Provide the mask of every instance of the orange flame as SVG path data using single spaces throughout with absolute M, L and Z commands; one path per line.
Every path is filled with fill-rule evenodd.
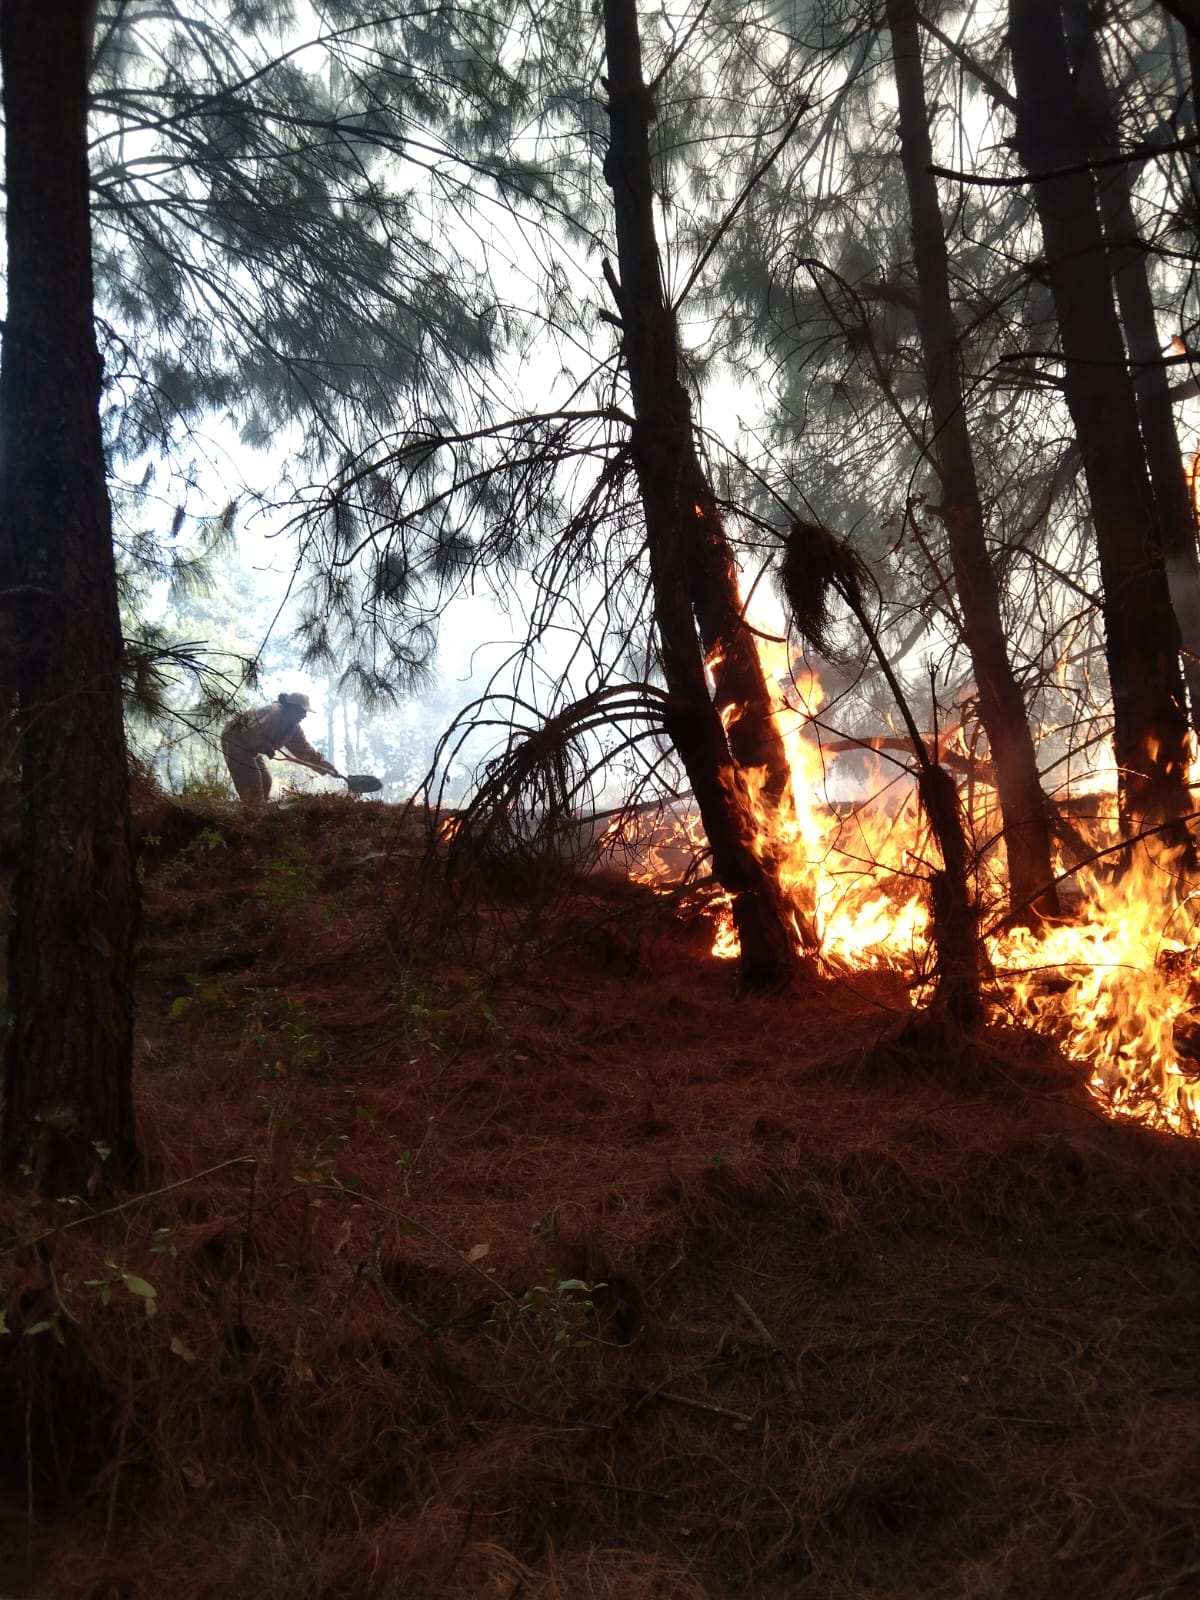
M 996 934 L 987 946 L 996 977 L 991 997 L 996 1015 L 1018 1021 L 1054 1039 L 1066 1056 L 1089 1067 L 1089 1087 L 1106 1110 L 1182 1132 L 1200 1134 L 1200 894 L 1186 893 L 1170 866 L 1142 849 L 1134 865 L 1113 882 L 1098 869 L 1078 872 L 1068 886 L 1075 903 L 1072 921 Z M 896 765 L 889 778 L 877 755 L 871 797 L 864 802 L 832 784 L 819 716 L 824 696 L 819 679 L 782 644 L 764 636 L 775 631 L 767 625 L 756 636 L 764 673 L 780 691 L 775 714 L 791 767 L 794 807 L 782 813 L 758 802 L 766 773 L 745 774 L 760 829 L 754 848 L 780 866 L 783 887 L 800 903 L 814 907 L 823 958 L 834 970 L 893 967 L 917 984 L 928 968 L 929 940 L 926 886 L 938 858 L 922 818 L 911 773 Z M 1098 794 L 1093 840 L 1099 849 L 1115 841 L 1115 772 L 1110 763 L 1072 786 L 1074 794 Z M 976 838 L 996 838 L 999 831 L 998 802 L 986 783 L 972 785 Z M 717 922 L 712 954 L 726 960 L 739 955 L 728 895 L 713 903 Z M 679 879 L 670 869 L 670 846 L 647 850 L 635 875 L 665 888 Z M 678 824 L 689 846 L 703 837 L 697 817 Z M 960 727 L 938 741 L 966 754 Z M 998 863 L 985 864 L 998 877 Z
M 1193 894 L 1180 895 L 1169 861 L 1155 861 L 1143 847 L 1120 878 L 1109 882 L 1092 873 L 1079 873 L 1081 899 L 1073 922 L 1045 928 L 1038 936 L 1020 929 L 994 941 L 992 955 L 1002 973 L 1014 1011 L 1027 1023 L 1052 1036 L 1068 1057 L 1091 1066 L 1090 1088 L 1112 1111 L 1193 1134 L 1200 1131 L 1200 1064 L 1179 1049 L 1190 1044 L 1187 1022 L 1200 1014 L 1194 982 L 1200 961 L 1197 939 L 1197 897 Z

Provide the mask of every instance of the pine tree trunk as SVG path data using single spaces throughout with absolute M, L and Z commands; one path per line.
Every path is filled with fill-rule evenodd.
M 90 6 L 86 0 L 3 0 L 0 10 L 0 59 L 6 127 L 8 306 L 0 381 L 0 542 L 11 541 L 17 591 L 12 621 L 22 784 L 21 851 L 9 948 L 9 1007 L 14 1015 L 5 1057 L 5 1108 L 0 1163 L 6 1177 L 49 1193 L 94 1192 L 98 1183 L 131 1178 L 137 1161 L 132 1100 L 132 962 L 139 899 L 131 840 L 121 678 L 121 634 L 99 415 L 101 368 L 94 335 L 86 125 Z
M 714 494 L 696 453 L 691 402 L 681 381 L 677 326 L 663 293 L 660 258 L 654 228 L 648 129 L 655 112 L 643 75 L 635 0 L 604 0 L 611 138 L 604 173 L 613 191 L 620 279 L 618 298 L 635 418 L 630 445 L 644 510 L 663 671 L 674 708 L 668 730 L 689 775 L 713 853 L 714 872 L 730 892 L 742 949 L 742 982 L 751 988 L 785 984 L 795 973 L 797 937 L 807 948 L 816 945 L 810 909 L 789 904 L 773 861 L 750 848 L 756 825 L 744 782 L 746 768 L 766 768 L 766 798 L 778 804 L 789 791 L 787 759 L 771 714 L 771 700 L 751 635 L 742 623 L 734 564 Z M 707 655 L 716 693 L 710 695 L 704 674 Z
M 1103 589 L 1107 659 L 1112 693 L 1121 821 L 1128 833 L 1143 823 L 1165 824 L 1168 835 L 1182 846 L 1189 842 L 1181 819 L 1190 807 L 1186 782 L 1188 733 L 1178 625 L 1172 607 L 1126 353 L 1114 304 L 1093 177 L 1085 172 L 1038 178 L 1032 184 L 1059 329 L 1064 393 L 1079 443 L 1091 503 Z M 1060 0 L 1010 0 L 1010 41 L 1017 92 L 1017 146 L 1023 162 L 1035 174 L 1086 162 L 1089 153 L 1066 54 Z
M 1134 394 L 1157 513 L 1159 532 L 1173 607 L 1180 629 L 1192 727 L 1200 730 L 1200 569 L 1195 510 L 1178 440 L 1166 366 L 1162 362 L 1162 345 L 1147 270 L 1147 258 L 1132 204 L 1130 168 L 1123 164 L 1098 170 L 1096 178 L 1102 224 L 1129 358 L 1132 364 Z M 1098 159 L 1120 148 L 1120 134 L 1087 0 L 1066 0 L 1064 16 L 1071 59 L 1076 62 L 1076 78 L 1089 151 Z
M 978 690 L 980 718 L 991 748 L 1004 827 L 1011 906 L 1016 920 L 1057 909 L 1049 821 L 1024 700 L 1009 660 L 998 583 L 987 545 L 959 366 L 958 337 L 950 299 L 948 260 L 936 182 L 929 169 L 933 162 L 915 0 L 887 0 L 887 23 L 891 36 L 898 97 L 901 150 L 911 214 L 918 290 L 918 321 L 932 422 L 932 456 L 943 487 L 940 513 L 947 531 L 953 571 Z

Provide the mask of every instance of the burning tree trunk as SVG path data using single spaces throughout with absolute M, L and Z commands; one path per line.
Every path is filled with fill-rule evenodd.
M 1024 701 L 1008 656 L 998 582 L 988 549 L 959 367 L 958 338 L 950 298 L 948 259 L 933 164 L 915 0 L 887 0 L 887 22 L 891 35 L 899 108 L 901 149 L 911 214 L 918 293 L 918 321 L 932 420 L 932 454 L 942 485 L 941 515 L 947 531 L 954 576 L 979 694 L 979 716 L 990 743 L 1004 828 L 1011 906 L 1020 920 L 1034 911 L 1057 911 L 1049 821 Z
M 1022 160 L 1030 170 L 1060 334 L 1064 393 L 1077 435 L 1089 490 L 1103 587 L 1107 658 L 1113 699 L 1114 741 L 1122 825 L 1130 832 L 1140 823 L 1165 824 L 1168 836 L 1186 845 L 1188 735 L 1178 624 L 1173 612 L 1124 344 L 1113 300 L 1093 177 L 1085 171 L 1053 171 L 1087 164 L 1088 144 L 1067 58 L 1060 0 L 1010 0 L 1010 40 L 1017 91 L 1017 144 Z
M 104 1173 L 128 1179 L 137 1160 L 131 1092 L 133 947 L 138 901 L 131 838 L 121 679 L 121 634 L 99 415 L 101 368 L 94 335 L 86 125 L 90 6 L 86 0 L 5 0 L 0 9 L 0 56 L 6 129 L 8 298 L 0 387 L 0 545 L 12 551 L 13 663 L 19 714 L 22 801 L 20 857 L 9 951 L 9 1007 L 14 1015 L 5 1058 L 5 1109 L 0 1164 L 10 1180 L 28 1175 L 43 1192 L 84 1192 L 106 1156 Z
M 895 700 L 916 757 L 918 791 L 930 828 L 942 855 L 943 867 L 930 874 L 930 930 L 937 961 L 936 1008 L 963 1029 L 976 1029 L 985 1021 L 981 984 L 985 964 L 977 904 L 971 888 L 971 860 L 956 786 L 920 733 L 905 694 L 864 605 L 865 570 L 849 545 L 823 525 L 795 519 L 785 539 L 779 578 L 798 630 L 816 650 L 826 651 L 829 620 L 828 590 L 837 592 L 855 616 Z
M 1147 271 L 1147 259 L 1132 204 L 1129 166 L 1121 164 L 1097 170 L 1096 179 L 1102 224 L 1129 358 L 1133 365 L 1133 388 L 1157 517 L 1170 594 L 1182 637 L 1184 677 L 1188 688 L 1192 727 L 1200 730 L 1200 574 L 1195 511 L 1175 427 L 1167 370 L 1161 359 L 1161 341 Z M 1077 62 L 1076 76 L 1083 127 L 1091 155 L 1098 159 L 1120 148 L 1119 130 L 1111 93 L 1106 82 L 1090 5 L 1080 0 L 1068 0 L 1063 9 L 1072 59 Z
M 743 623 L 733 560 L 717 501 L 696 452 L 691 403 L 681 380 L 677 325 L 664 293 L 654 222 L 648 129 L 655 113 L 651 93 L 643 80 L 636 0 L 604 0 L 611 138 L 604 173 L 613 191 L 620 279 L 607 272 L 619 309 L 635 417 L 630 445 L 644 510 L 663 669 L 672 704 L 668 730 L 691 780 L 711 846 L 715 873 L 734 897 L 733 912 L 742 947 L 742 981 L 751 987 L 785 983 L 796 969 L 796 944 L 816 946 L 811 910 L 787 902 L 770 849 L 757 853 L 751 842 L 760 829 L 746 784 L 747 769 L 765 768 L 764 804 L 775 810 L 789 793 L 789 770 L 753 637 Z M 715 701 L 705 680 L 705 654 L 714 680 Z

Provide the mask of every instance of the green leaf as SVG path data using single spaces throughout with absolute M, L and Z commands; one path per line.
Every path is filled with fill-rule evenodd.
M 157 1291 L 148 1281 L 141 1277 L 133 1274 L 122 1272 L 121 1280 L 126 1288 L 133 1294 L 146 1298 L 156 1298 Z
M 559 1213 L 557 1208 L 552 1208 L 539 1219 L 533 1230 L 533 1237 L 536 1242 L 546 1245 L 556 1243 L 559 1233 Z

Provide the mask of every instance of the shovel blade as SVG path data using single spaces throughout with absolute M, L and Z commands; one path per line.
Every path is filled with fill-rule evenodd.
M 357 795 L 378 792 L 383 786 L 381 779 L 371 775 L 352 775 L 344 779 L 351 793 Z

